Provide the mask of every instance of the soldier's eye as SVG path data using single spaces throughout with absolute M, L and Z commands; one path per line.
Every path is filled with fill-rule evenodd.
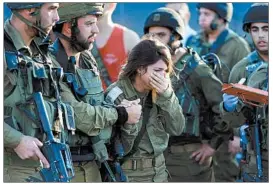
M 257 32 L 259 30 L 256 28 L 252 28 L 251 31 L 253 32 Z
M 264 28 L 263 27 L 263 31 L 268 32 L 268 27 Z
M 161 38 L 167 35 L 164 33 L 156 33 L 157 36 Z

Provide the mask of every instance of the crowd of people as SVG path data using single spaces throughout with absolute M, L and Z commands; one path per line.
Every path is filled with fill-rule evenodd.
M 269 134 L 268 123 L 268 105 L 264 104 L 258 108 L 233 95 L 221 92 L 224 83 L 238 83 L 268 92 L 268 64 L 269 58 L 268 3 L 253 3 L 244 16 L 241 27 L 251 38 L 255 49 L 251 51 L 248 42 L 229 28 L 234 9 L 232 3 L 197 3 L 196 12 L 190 12 L 187 3 L 168 3 L 150 13 L 143 26 L 143 35 L 139 35 L 134 31 L 112 21 L 112 15 L 118 3 L 73 2 L 69 3 L 6 3 L 13 14 L 4 23 L 4 182 L 49 181 L 64 181 L 64 175 L 71 175 L 68 180 L 72 182 L 106 182 L 115 181 L 138 182 L 222 182 L 249 181 L 268 181 Z M 198 23 L 201 30 L 193 30 L 189 25 L 191 13 L 198 13 Z M 242 148 L 242 127 L 247 126 L 247 139 L 247 149 Z M 58 147 L 60 143 L 70 148 L 65 151 Z M 57 160 L 54 156 L 58 149 L 62 150 Z M 245 158 L 237 160 L 239 154 L 243 154 Z M 260 138 L 255 137 L 256 129 Z

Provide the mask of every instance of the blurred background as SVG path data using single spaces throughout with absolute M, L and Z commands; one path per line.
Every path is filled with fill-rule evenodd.
M 118 3 L 117 7 L 113 14 L 113 22 L 119 23 L 137 32 L 139 36 L 143 36 L 143 29 L 144 23 L 146 18 L 151 12 L 160 7 L 164 7 L 166 3 L 131 3 L 127 2 L 129 3 Z M 233 11 L 233 16 L 232 20 L 230 24 L 230 28 L 241 36 L 245 34 L 242 30 L 242 21 L 243 17 L 247 10 L 251 5 L 253 3 L 233 3 L 234 10 Z M 188 3 L 188 4 L 191 14 L 190 26 L 195 30 L 199 30 L 198 21 L 198 16 L 196 8 L 196 3 Z
M 118 23 L 127 27 L 135 31 L 139 36 L 143 36 L 143 29 L 144 23 L 146 18 L 151 12 L 160 7 L 164 7 L 166 3 L 157 3 L 149 2 L 145 3 L 141 2 L 137 3 L 137 2 L 133 3 L 129 2 L 118 3 L 112 17 L 113 18 L 113 22 Z M 251 5 L 253 3 L 233 3 L 234 10 L 233 12 L 233 16 L 232 20 L 230 24 L 230 28 L 241 36 L 245 35 L 242 29 L 242 21 L 243 17 L 247 10 Z M 198 21 L 198 16 L 196 8 L 196 3 L 188 3 L 191 14 L 190 26 L 195 30 L 199 30 Z M 9 17 L 11 13 L 9 9 L 4 2 L 4 18 L 5 20 Z

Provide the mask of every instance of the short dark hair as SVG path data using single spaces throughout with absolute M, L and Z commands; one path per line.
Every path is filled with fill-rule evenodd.
M 128 59 L 126 64 L 123 68 L 120 74 L 119 78 L 128 77 L 133 82 L 137 74 L 137 70 L 142 67 L 146 68 L 150 65 L 154 64 L 159 61 L 158 60 L 162 59 L 166 64 L 168 69 L 168 72 L 171 73 L 173 68 L 172 63 L 171 55 L 169 49 L 161 42 L 157 39 L 153 37 L 148 37 L 139 42 L 131 51 L 129 54 Z

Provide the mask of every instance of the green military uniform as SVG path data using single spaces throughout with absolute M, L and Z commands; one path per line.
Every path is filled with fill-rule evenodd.
M 31 175 L 36 175 L 38 167 L 41 167 L 41 162 L 29 159 L 23 160 L 15 153 L 14 148 L 17 147 L 20 142 L 23 135 L 26 135 L 38 138 L 39 140 L 43 142 L 43 132 L 41 132 L 41 127 L 39 115 L 35 106 L 33 103 L 28 103 L 27 100 L 31 97 L 34 92 L 41 92 L 44 98 L 47 113 L 51 124 L 53 125 L 51 130 L 58 132 L 62 132 L 59 125 L 56 124 L 59 118 L 56 107 L 56 99 L 54 95 L 58 89 L 48 85 L 53 83 L 54 80 L 51 75 L 52 67 L 50 58 L 46 55 L 47 49 L 46 47 L 41 47 L 36 41 L 32 41 L 29 47 L 26 46 L 19 32 L 11 25 L 10 21 L 6 21 L 4 28 L 5 37 L 4 38 L 5 53 L 4 72 L 4 108 L 5 118 L 4 129 L 4 182 L 24 182 Z M 64 123 L 68 121 L 68 119 L 64 118 Z M 70 114 L 72 119 L 74 114 Z
M 223 83 L 227 83 L 230 75 L 230 72 L 235 64 L 246 56 L 250 51 L 249 47 L 244 39 L 240 37 L 230 29 L 225 29 L 218 37 L 216 41 L 211 44 L 207 41 L 205 33 L 201 32 L 195 36 L 190 37 L 187 42 L 187 46 L 191 47 L 201 56 L 202 56 L 211 52 L 216 53 L 219 58 L 221 62 L 222 68 L 221 72 L 217 66 L 215 73 L 218 78 L 222 80 Z M 230 126 L 235 127 L 243 122 L 244 118 L 236 113 L 233 113 L 224 118 L 230 121 Z M 236 117 L 236 119 L 233 118 Z M 239 122 L 238 120 L 239 117 Z
M 259 55 L 257 51 L 254 51 L 251 53 L 246 57 L 245 57 L 235 65 L 231 72 L 231 74 L 229 78 L 229 83 L 235 83 L 239 82 L 241 78 L 246 78 L 246 82 L 244 83 L 248 83 L 250 77 L 252 73 L 256 71 L 258 67 L 260 67 L 264 62 L 262 58 Z
M 252 73 L 256 71 L 259 66 L 260 68 L 262 64 L 263 65 L 264 62 L 257 52 L 258 51 L 254 51 L 237 63 L 232 70 L 229 78 L 229 82 L 227 83 L 237 83 L 243 78 L 247 79 L 246 80 L 245 84 L 248 84 L 249 80 L 249 76 L 250 77 Z M 227 116 L 231 113 L 232 114 L 240 114 L 240 116 L 244 116 L 243 115 L 240 111 L 244 105 L 244 104 L 239 101 L 239 104 L 241 104 L 237 106 L 235 112 L 226 112 L 223 107 L 223 101 L 220 105 L 220 110 L 223 115 Z M 236 133 L 234 134 L 239 135 L 237 131 L 234 132 Z M 232 126 L 235 128 L 237 127 Z M 256 85 L 254 84 L 253 84 L 251 85 Z M 244 120 L 246 120 L 245 117 Z
M 268 146 L 269 142 L 268 115 L 268 105 L 266 105 L 261 108 L 252 110 L 253 107 L 249 107 L 240 100 L 239 101 L 235 109 L 235 111 L 245 115 L 249 122 L 254 121 L 255 113 L 258 109 L 259 115 L 256 114 L 256 118 L 259 117 L 258 125 L 260 137 L 261 159 L 262 163 L 263 175 L 264 178 L 260 178 L 261 170 L 257 169 L 257 165 L 259 165 L 256 160 L 258 157 L 254 151 L 253 141 L 255 138 L 253 134 L 250 135 L 248 141 L 251 142 L 247 147 L 247 164 L 243 164 L 243 170 L 251 176 L 257 176 L 262 181 L 268 181 Z M 254 51 L 242 60 L 236 64 L 232 70 L 229 78 L 229 82 L 236 83 L 242 78 L 246 78 L 245 84 L 252 87 L 268 91 L 268 85 L 269 76 L 268 63 L 262 59 L 257 51 Z M 267 3 L 254 3 L 248 10 L 245 15 L 243 19 L 243 25 L 242 27 L 245 32 L 250 32 L 250 28 L 253 23 L 268 23 L 268 12 L 269 8 Z M 221 111 L 224 113 L 223 102 L 220 107 Z M 253 126 L 249 126 L 250 131 L 253 131 Z M 246 179 L 244 176 L 242 179 Z
M 245 85 L 251 86 L 255 88 L 259 88 L 264 90 L 268 90 L 268 63 L 264 62 L 255 50 L 246 57 L 240 61 L 233 67 L 229 77 L 229 83 L 235 83 L 239 82 L 242 78 L 246 78 Z M 252 23 L 268 23 L 268 4 L 264 3 L 265 4 L 255 3 L 248 10 L 243 19 L 243 23 L 242 27 L 245 32 L 250 32 L 250 27 Z M 268 142 L 268 107 L 264 107 L 263 109 L 265 116 L 260 116 L 263 118 L 261 123 L 262 139 L 262 145 L 261 143 L 263 162 L 263 166 L 266 168 L 267 176 L 268 172 L 268 148 L 266 145 Z M 235 112 L 235 114 L 240 114 L 241 117 L 245 115 L 250 121 L 253 120 L 254 113 L 248 107 L 244 108 L 245 104 L 240 100 L 239 100 L 234 113 L 231 112 L 231 117 Z M 258 165 L 255 162 L 255 157 L 252 151 L 248 150 L 248 153 L 252 153 L 250 157 L 250 161 L 248 165 L 243 165 L 250 168 L 249 173 L 254 173 L 252 169 L 254 165 Z M 223 103 L 220 104 L 220 109 L 224 115 L 225 111 L 223 107 Z M 239 128 L 235 131 L 235 135 L 239 135 Z M 237 124 L 236 128 L 240 126 L 240 124 Z M 226 113 L 228 117 L 230 113 Z M 241 124 L 241 119 L 239 121 Z M 254 137 L 251 138 L 254 139 Z
M 243 38 L 239 37 L 236 33 L 229 29 L 225 29 L 218 37 L 216 41 L 212 44 L 208 43 L 205 32 L 201 32 L 195 36 L 190 37 L 187 42 L 187 46 L 191 47 L 198 53 L 202 56 L 211 52 L 215 53 L 219 58 L 221 62 L 222 70 L 221 72 L 217 66 L 215 73 L 218 78 L 222 80 L 223 83 L 227 83 L 230 75 L 230 72 L 235 64 L 248 54 L 250 51 L 249 47 L 247 43 Z M 234 181 L 236 175 L 231 174 L 230 176 L 228 173 L 233 170 L 229 169 L 225 170 L 224 168 L 237 168 L 233 159 L 229 161 L 226 159 L 232 158 L 230 154 L 224 152 L 226 148 L 222 147 L 215 155 L 213 164 L 214 164 L 215 177 L 216 181 Z M 239 113 L 232 113 L 224 117 L 226 120 L 230 122 L 230 126 L 236 127 L 244 122 L 244 117 Z M 221 151 L 221 149 L 225 149 Z
M 140 98 L 143 109 L 146 109 L 146 104 L 150 101 L 151 108 L 148 116 L 144 110 L 140 120 L 137 125 L 131 125 L 125 124 L 120 128 L 121 132 L 121 138 L 124 148 L 125 154 L 132 153 L 122 165 L 123 170 L 128 178 L 128 182 L 166 182 L 168 175 L 165 164 L 165 160 L 162 152 L 167 148 L 169 137 L 169 135 L 179 135 L 184 127 L 184 117 L 183 115 L 177 99 L 171 87 L 168 87 L 164 93 L 158 97 L 155 103 L 152 103 L 149 95 L 137 92 L 133 86 L 129 78 L 123 77 L 107 89 L 106 96 L 106 102 L 114 102 L 117 106 L 123 99 L 132 100 Z M 131 152 L 136 138 L 142 127 L 145 126 L 144 133 L 137 148 L 135 153 Z M 121 91 L 120 95 L 116 95 L 117 91 Z
M 222 80 L 223 84 L 228 82 L 230 72 L 235 64 L 247 55 L 250 51 L 249 47 L 246 41 L 237 34 L 231 30 L 229 29 L 224 29 L 220 34 L 217 39 L 214 43 L 208 43 L 206 34 L 203 32 L 198 33 L 198 34 L 191 37 L 189 39 L 186 46 L 191 47 L 201 56 L 207 54 L 211 52 L 216 53 L 219 58 L 221 62 L 222 66 L 222 74 L 219 70 L 215 71 L 217 76 L 222 76 Z
M 264 179 L 268 182 L 269 172 L 269 165 L 268 161 L 269 157 L 269 128 L 268 130 L 269 124 L 269 120 L 268 105 L 263 108 L 263 109 L 265 113 L 264 119 L 261 124 L 260 126 L 261 132 L 261 140 L 260 138 L 261 146 L 261 158 L 262 160 L 263 176 L 268 179 Z M 267 63 L 264 62 L 252 73 L 248 80 L 247 85 L 252 87 L 257 88 L 268 91 L 268 63 L 266 62 Z M 245 165 L 246 169 L 245 171 L 251 175 L 254 176 L 258 175 L 257 174 L 257 170 L 256 155 L 253 149 L 252 150 L 248 150 L 249 156 L 250 154 L 250 159 L 249 164 Z M 254 139 L 253 137 L 250 139 Z
M 222 67 L 222 71 L 219 71 L 219 67 L 217 67 L 216 73 L 215 73 L 217 77 L 221 79 L 223 83 L 227 83 L 230 75 L 230 72 L 235 64 L 246 56 L 250 51 L 246 41 L 231 30 L 226 28 L 218 37 L 216 41 L 212 44 L 207 42 L 205 33 L 201 32 L 195 36 L 193 36 L 187 41 L 187 46 L 191 47 L 201 56 L 207 54 L 211 52 L 216 53 L 219 58 L 221 62 Z M 244 118 L 238 114 L 233 113 L 228 116 L 224 117 L 230 121 L 230 126 L 235 127 L 241 124 L 244 120 Z M 236 117 L 236 119 L 233 118 Z M 239 122 L 238 120 L 239 117 Z
M 69 143 L 72 154 L 72 159 L 75 155 L 83 157 L 81 161 L 72 161 L 75 169 L 75 178 L 73 178 L 72 182 L 101 182 L 101 178 L 98 166 L 95 161 L 95 158 L 90 159 L 88 155 L 93 155 L 93 152 L 90 140 L 90 136 L 97 136 L 102 129 L 112 126 L 117 121 L 118 117 L 117 110 L 114 108 L 107 108 L 100 106 L 104 98 L 102 86 L 97 69 L 95 60 L 88 51 L 82 51 L 79 62 L 81 67 L 77 67 L 68 60 L 68 57 L 59 39 L 57 39 L 50 49 L 51 53 L 55 56 L 55 60 L 54 65 L 63 67 L 64 72 L 69 72 L 69 65 L 75 68 L 75 73 L 76 80 L 79 86 L 88 90 L 88 94 L 83 97 L 77 96 L 71 87 L 63 82 L 61 85 L 62 90 L 61 95 L 63 101 L 69 103 L 73 107 L 75 115 L 76 127 L 77 129 L 76 134 L 69 138 Z M 110 131 L 108 137 L 111 133 Z
M 222 99 L 221 87 L 222 85 L 221 81 L 216 77 L 211 69 L 201 60 L 194 60 L 192 56 L 187 55 L 188 61 L 185 65 L 185 60 L 181 60 L 176 63 L 177 74 L 181 76 L 173 76 L 173 84 L 175 92 L 178 98 L 183 110 L 186 122 L 183 132 L 180 136 L 171 137 L 169 144 L 168 156 L 166 162 L 167 167 L 172 177 L 171 182 L 211 182 L 213 177 L 213 172 L 211 163 L 212 159 L 211 157 L 206 160 L 204 164 L 200 165 L 194 159 L 190 159 L 190 155 L 195 151 L 201 148 L 201 143 L 207 143 L 216 151 L 225 138 L 227 141 L 232 135 L 228 123 L 221 120 L 218 106 Z
M 76 66 L 76 58 L 73 56 L 68 57 L 66 52 L 60 40 L 58 38 L 50 48 L 51 53 L 55 59 L 54 65 L 63 67 L 65 74 L 64 80 L 61 84 L 61 95 L 62 99 L 73 107 L 75 115 L 76 127 L 76 135 L 68 137 L 69 141 L 68 142 L 71 150 L 73 163 L 75 170 L 75 177 L 71 182 L 102 182 L 98 166 L 96 162 L 98 160 L 101 153 L 106 161 L 108 156 L 106 147 L 102 141 L 94 143 L 92 140 L 94 136 L 101 135 L 105 128 L 109 128 L 109 132 L 106 132 L 107 136 L 111 135 L 111 127 L 118 119 L 118 112 L 116 108 L 106 108 L 101 106 L 104 99 L 103 90 L 96 62 L 88 50 L 82 51 L 79 57 L 78 66 Z M 71 24 L 76 25 L 77 19 L 86 15 L 91 15 L 98 16 L 102 14 L 103 8 L 103 3 L 68 3 L 59 8 L 60 24 L 64 22 L 71 22 Z M 71 38 L 66 37 L 57 30 L 53 30 L 62 38 L 69 41 Z M 72 26 L 71 30 L 74 31 L 79 31 L 78 26 Z
M 229 83 L 237 83 L 242 78 L 246 78 L 246 85 L 256 88 L 268 91 L 268 63 L 263 60 L 256 51 L 254 51 L 242 60 L 235 65 L 231 72 L 231 75 L 229 79 Z M 264 171 L 264 176 L 268 177 L 268 135 L 269 137 L 268 130 L 268 107 L 266 107 L 266 117 L 261 126 L 262 138 L 261 142 L 262 156 L 262 163 Z M 246 172 L 253 175 L 256 174 L 256 156 L 253 150 L 248 150 L 249 157 L 249 163 L 243 167 L 246 167 Z M 240 113 L 242 108 L 245 106 L 240 100 L 236 108 L 236 112 Z M 226 113 L 223 108 L 223 104 L 222 102 L 220 108 L 223 113 Z M 235 135 L 239 136 L 239 128 L 238 131 L 235 131 Z

